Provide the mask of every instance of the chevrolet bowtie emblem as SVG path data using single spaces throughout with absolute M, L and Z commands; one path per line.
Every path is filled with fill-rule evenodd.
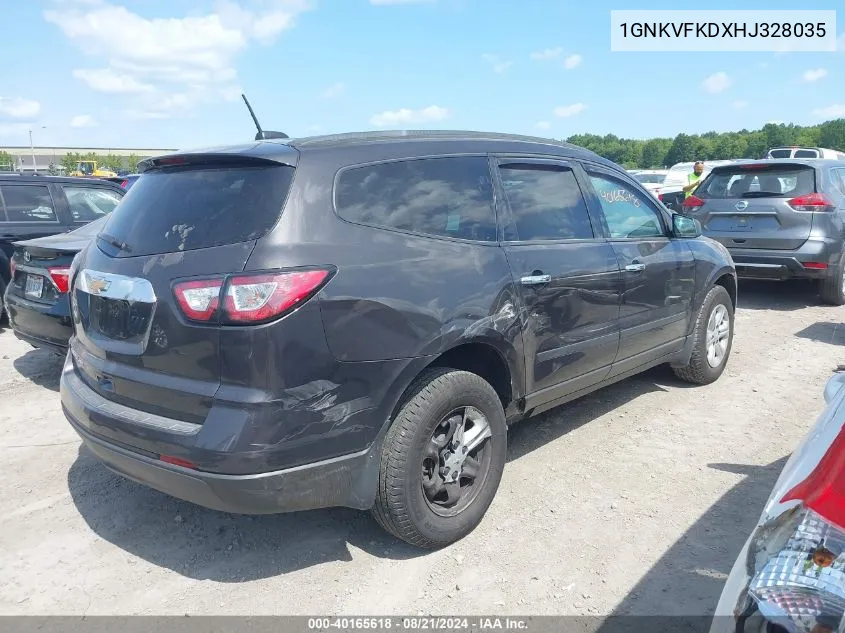
M 88 283 L 88 288 L 91 294 L 99 295 L 108 289 L 110 285 L 110 281 L 104 279 L 98 278 L 89 278 Z

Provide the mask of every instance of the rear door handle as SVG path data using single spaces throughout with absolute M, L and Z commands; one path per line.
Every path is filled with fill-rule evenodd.
M 625 266 L 625 270 L 628 272 L 641 272 L 645 270 L 645 264 L 641 263 L 633 263 Z
M 548 283 L 551 281 L 551 275 L 533 275 L 529 276 L 525 276 L 521 278 L 521 284 L 527 286 L 536 285 L 540 285 Z

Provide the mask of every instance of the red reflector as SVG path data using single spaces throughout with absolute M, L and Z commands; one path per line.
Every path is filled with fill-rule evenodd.
M 685 199 L 682 206 L 686 209 L 692 211 L 696 211 L 705 204 L 704 200 L 694 195 L 692 195 Z
M 816 467 L 805 480 L 797 485 L 782 498 L 781 502 L 793 500 L 801 500 L 805 507 L 809 508 L 840 529 L 845 529 L 845 425 L 843 427 Z
M 198 321 L 209 321 L 213 316 L 218 308 L 220 291 L 222 286 L 222 279 L 213 279 L 209 280 L 194 280 L 177 283 L 174 287 L 174 294 L 180 308 L 187 318 Z
M 236 323 L 257 323 L 274 319 L 310 298 L 328 278 L 330 271 L 320 269 L 263 274 L 238 275 L 229 281 L 225 294 L 225 316 L 228 321 Z
M 70 267 L 68 266 L 61 267 L 49 267 L 48 271 L 52 280 L 59 292 L 63 294 L 68 292 L 68 287 Z
M 803 262 L 802 264 L 804 268 L 810 269 L 823 270 L 828 268 L 828 264 L 821 262 Z
M 819 193 L 813 193 L 794 198 L 787 202 L 794 210 L 804 212 L 824 212 L 833 211 L 836 205 L 825 194 Z
M 197 465 L 188 460 L 177 457 L 170 456 L 164 455 L 159 456 L 160 461 L 187 468 L 193 469 L 197 469 Z
M 663 194 L 661 193 L 659 195 L 658 193 L 658 198 L 661 202 L 663 199 Z
M 121 187 L 125 189 L 128 183 L 128 180 L 123 180 L 120 185 Z

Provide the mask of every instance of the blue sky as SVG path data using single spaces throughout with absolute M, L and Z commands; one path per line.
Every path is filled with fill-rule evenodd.
M 808 124 L 845 115 L 845 16 L 839 11 L 839 45 L 836 53 L 610 53 L 609 11 L 627 4 L 558 0 L 30 0 L 5 3 L 0 33 L 4 51 L 18 62 L 0 66 L 0 145 L 27 145 L 29 128 L 40 145 L 177 148 L 236 142 L 253 137 L 255 131 L 238 94 L 245 90 L 266 129 L 279 129 L 293 136 L 386 127 L 479 129 L 564 137 L 576 133 L 615 134 L 632 138 L 760 127 L 770 120 Z M 743 9 L 792 9 L 792 2 L 743 2 Z M 689 8 L 736 9 L 736 3 L 712 0 Z M 642 1 L 637 8 L 678 9 L 678 4 Z M 817 2 L 812 9 L 836 9 L 837 2 Z

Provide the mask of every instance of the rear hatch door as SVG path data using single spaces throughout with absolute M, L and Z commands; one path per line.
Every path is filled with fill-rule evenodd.
M 807 164 L 777 162 L 779 163 L 754 163 L 733 165 L 716 168 L 695 192 L 695 197 L 686 203 L 686 210 L 703 224 L 705 234 L 728 247 L 779 250 L 793 250 L 799 248 L 810 237 L 814 214 L 794 209 L 800 198 L 816 192 L 815 169 Z
M 72 272 L 74 325 L 73 357 L 79 377 L 104 398 L 145 412 L 200 425 L 205 419 L 221 381 L 220 329 L 213 317 L 197 316 L 207 307 L 216 305 L 220 298 L 211 291 L 205 296 L 204 282 L 242 271 L 257 239 L 267 233 L 278 220 L 293 177 L 296 151 L 290 148 L 290 164 L 253 156 L 198 154 L 160 160 L 139 179 L 117 207 Z M 188 319 L 184 296 L 177 300 L 173 285 L 187 279 L 196 284 L 191 306 L 199 310 Z

